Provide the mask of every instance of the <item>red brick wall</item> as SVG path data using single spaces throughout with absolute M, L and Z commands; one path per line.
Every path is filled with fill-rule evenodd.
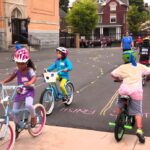
M 103 9 L 103 20 L 102 24 L 106 25 L 110 24 L 110 13 L 116 13 L 117 19 L 117 20 L 116 24 L 120 24 L 123 25 L 122 32 L 125 32 L 123 30 L 126 30 L 124 29 L 125 27 L 124 20 L 124 16 L 126 12 L 127 8 L 128 7 L 124 5 L 120 5 L 116 0 L 112 0 L 108 3 L 107 4 Z M 116 11 L 112 12 L 111 10 L 110 12 L 110 5 L 109 7 L 110 2 L 114 2 L 113 1 L 117 3 L 117 6 Z M 112 22 L 111 24 L 113 24 Z

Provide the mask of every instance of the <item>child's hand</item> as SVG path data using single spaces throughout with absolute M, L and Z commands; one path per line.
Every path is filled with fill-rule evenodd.
M 66 69 L 64 69 L 63 72 L 68 72 L 68 70 Z
M 0 84 L 4 84 L 5 82 L 4 81 L 0 81 Z
M 26 82 L 25 81 L 24 86 L 30 86 L 31 85 L 30 82 Z

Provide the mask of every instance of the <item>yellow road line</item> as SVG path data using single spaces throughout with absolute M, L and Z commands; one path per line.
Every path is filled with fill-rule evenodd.
M 108 106 L 109 106 L 113 98 L 117 91 L 116 91 L 108 102 L 103 108 L 100 113 L 101 116 L 103 112 Z
M 107 111 L 111 108 L 113 104 L 116 99 L 117 95 L 118 97 L 118 92 L 117 92 L 112 99 L 112 100 L 110 104 L 103 112 L 103 117 Z
M 100 113 L 100 115 L 104 114 L 102 113 L 105 112 L 105 110 L 109 107 L 110 108 L 114 100 L 118 94 L 118 89 L 113 95 L 106 105 L 104 106 Z

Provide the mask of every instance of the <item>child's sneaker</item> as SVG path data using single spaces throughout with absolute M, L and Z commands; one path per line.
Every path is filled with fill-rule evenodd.
M 143 130 L 141 129 L 137 129 L 136 134 L 138 136 L 140 143 L 145 143 L 145 139 Z
M 62 98 L 63 103 L 67 103 L 69 100 L 68 96 L 66 96 L 68 95 L 64 96 L 63 100 Z
M 22 131 L 19 126 L 19 125 L 16 124 L 15 133 L 15 138 L 17 139 L 18 138 L 21 131 Z

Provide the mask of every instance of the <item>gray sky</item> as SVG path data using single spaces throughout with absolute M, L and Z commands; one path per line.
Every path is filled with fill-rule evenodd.
M 70 2 L 69 6 L 72 5 L 72 2 L 76 1 L 74 0 L 69 0 Z
M 150 6 L 150 0 L 144 0 L 144 2 L 149 4 Z

